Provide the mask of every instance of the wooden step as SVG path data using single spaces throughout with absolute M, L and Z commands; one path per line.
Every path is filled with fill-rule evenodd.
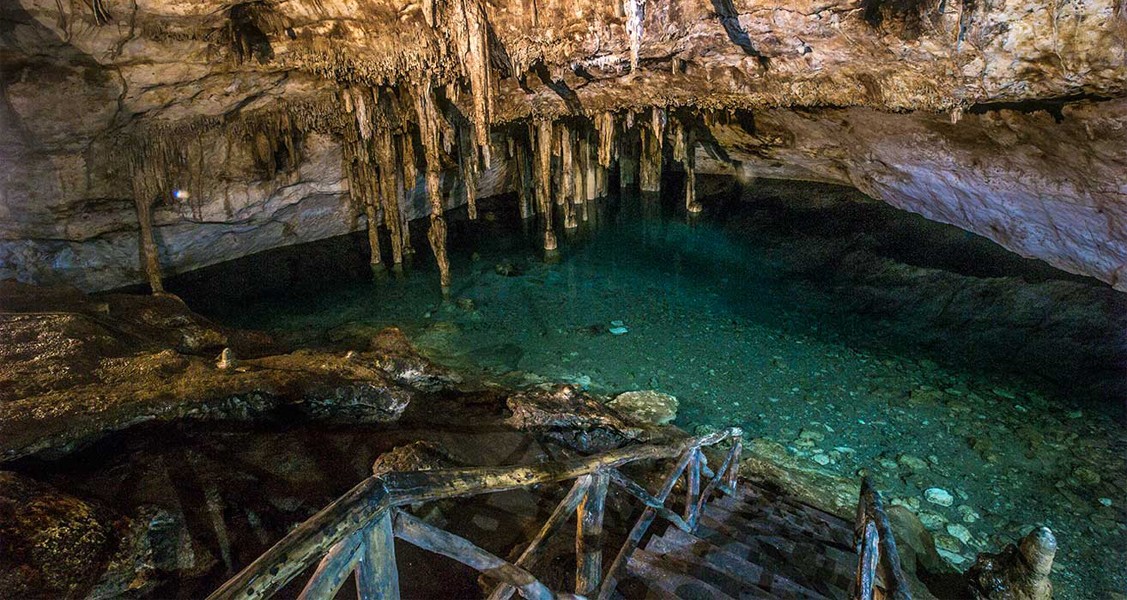
M 725 497 L 709 503 L 706 508 L 717 508 L 740 516 L 746 521 L 754 523 L 766 523 L 788 533 L 788 537 L 809 537 L 847 552 L 854 552 L 852 526 L 834 516 L 809 507 L 804 508 L 781 502 L 769 504 L 751 504 L 746 501 L 731 497 Z
M 652 598 L 678 598 L 684 600 L 734 600 L 732 596 L 726 594 L 715 586 L 689 574 L 685 564 L 674 559 L 664 559 L 639 548 L 633 551 L 628 562 L 628 570 L 630 574 L 644 580 L 649 590 L 656 595 Z
M 728 546 L 726 550 L 751 562 L 762 565 L 769 570 L 787 578 L 803 587 L 815 590 L 828 597 L 842 597 L 842 590 L 848 589 L 856 561 L 855 557 L 846 556 L 839 560 L 834 560 L 822 554 L 823 548 L 816 544 L 799 543 L 776 536 L 749 533 L 729 521 L 721 521 L 706 513 L 702 516 L 697 535 L 707 540 L 718 534 L 740 544 L 743 548 Z
M 662 537 L 653 539 L 647 548 L 651 552 L 664 554 L 691 555 L 722 572 L 730 578 L 738 580 L 741 585 L 740 597 L 757 598 L 777 598 L 822 600 L 826 596 L 798 584 L 791 580 L 743 558 L 705 540 L 671 527 Z

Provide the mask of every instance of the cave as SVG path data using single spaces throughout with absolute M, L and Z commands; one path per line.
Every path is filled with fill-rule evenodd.
M 6 0 L 0 11 L 0 598 L 843 598 L 1102 599 L 1127 595 L 1127 4 L 1120 0 L 1032 4 L 970 0 L 735 1 L 377 0 Z

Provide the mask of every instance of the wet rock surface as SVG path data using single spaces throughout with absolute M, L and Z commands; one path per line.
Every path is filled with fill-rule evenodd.
M 196 315 L 174 297 L 110 296 L 90 298 L 69 290 L 49 290 L 39 296 L 35 287 L 0 282 L 0 304 L 7 310 L 0 318 L 0 335 L 10 342 L 0 345 L 0 451 L 6 460 L 42 451 L 64 452 L 118 430 L 147 421 L 186 418 L 209 420 L 247 420 L 287 406 L 322 420 L 376 422 L 397 419 L 416 396 L 440 390 L 457 378 L 423 358 L 395 331 L 380 335 L 377 350 L 347 354 L 306 350 L 283 354 L 262 354 L 281 350 L 268 336 L 222 328 Z M 217 365 L 214 357 L 223 348 L 236 348 L 246 359 L 225 368 Z
M 615 448 L 639 437 L 642 431 L 626 422 L 614 411 L 599 400 L 570 385 L 563 385 L 548 389 L 536 389 L 518 392 L 510 396 L 506 402 L 513 415 L 507 420 L 510 425 L 519 430 L 533 432 L 582 452 L 599 452 Z

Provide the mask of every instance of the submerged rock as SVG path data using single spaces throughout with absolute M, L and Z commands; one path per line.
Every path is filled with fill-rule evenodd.
M 1052 531 L 1044 526 L 1032 531 L 1022 539 L 1019 545 L 1010 544 L 997 554 L 981 554 L 966 574 L 969 594 L 975 599 L 1037 600 L 1049 600 L 1052 596 L 1052 586 L 1049 577 L 1057 548 L 1057 543 Z
M 513 414 L 508 420 L 509 424 L 518 429 L 537 433 L 581 452 L 597 452 L 619 447 L 628 441 L 640 438 L 641 430 L 627 423 L 621 416 L 598 400 L 570 385 L 563 385 L 550 389 L 538 389 L 520 392 L 512 395 L 507 399 L 507 405 Z
M 632 391 L 621 393 L 607 404 L 611 408 L 626 417 L 642 423 L 657 425 L 665 425 L 670 423 L 676 418 L 679 405 L 678 399 L 674 396 L 653 390 L 645 390 L 643 391 Z

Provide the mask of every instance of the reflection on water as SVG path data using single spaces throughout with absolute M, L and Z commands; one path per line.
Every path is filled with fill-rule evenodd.
M 447 364 L 513 385 L 563 379 L 603 393 L 655 388 L 682 400 L 677 424 L 687 429 L 740 425 L 760 442 L 748 446 L 845 478 L 867 469 L 893 503 L 912 507 L 935 536 L 944 557 L 964 568 L 976 553 L 1018 538 L 1034 524 L 1048 524 L 1060 538 L 1058 590 L 1064 597 L 1103 597 L 1108 590 L 1123 590 L 1125 557 L 1123 428 L 1115 422 L 1122 366 L 1118 338 L 1125 308 L 1121 296 L 1103 287 L 1009 255 L 990 243 L 833 188 L 764 183 L 756 193 L 733 191 L 705 200 L 706 215 L 694 223 L 654 198 L 610 200 L 589 207 L 587 225 L 561 241 L 559 256 L 546 262 L 535 244 L 540 237 L 514 219 L 515 204 L 484 205 L 480 223 L 454 222 L 451 255 L 455 280 L 449 299 L 443 299 L 423 243 L 408 276 L 303 289 L 252 303 L 211 304 L 211 313 L 232 324 L 265 329 L 305 343 L 356 344 L 374 327 L 398 324 L 429 355 Z M 948 490 L 956 498 L 950 507 L 928 503 L 923 491 L 934 486 Z

